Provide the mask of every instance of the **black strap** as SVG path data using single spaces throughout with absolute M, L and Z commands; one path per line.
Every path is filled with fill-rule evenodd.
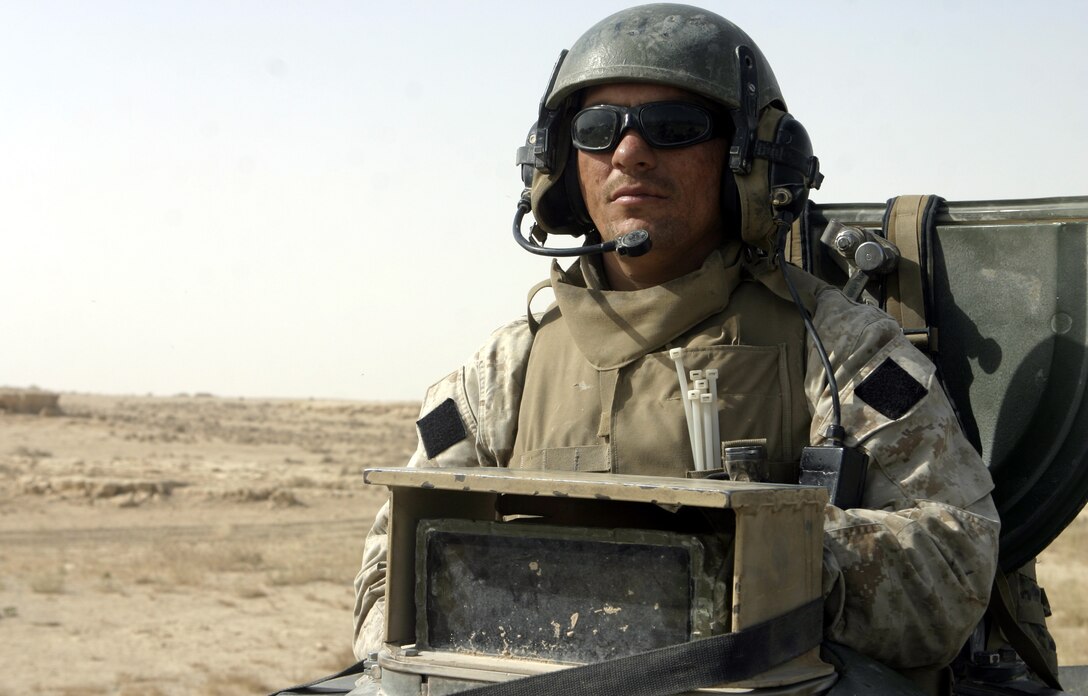
M 339 684 L 333 685 L 324 685 L 327 682 L 362 673 L 374 662 L 364 659 L 336 673 L 328 675 L 307 683 L 294 686 L 274 692 L 268 696 L 288 696 L 292 694 L 344 694 L 353 689 L 351 684 L 343 685 Z
M 734 633 L 725 634 L 606 661 L 498 683 L 459 692 L 459 696 L 547 696 L 564 693 L 591 694 L 598 696 L 667 696 L 705 687 L 744 680 L 801 655 L 820 644 L 822 637 L 822 599 L 817 599 L 784 614 Z
M 771 141 L 756 141 L 754 149 L 754 156 L 768 160 L 794 169 L 807 177 L 809 181 L 814 182 L 819 178 L 821 182 L 823 177 L 820 175 L 818 158 L 786 145 L 777 145 Z M 818 188 L 817 184 L 812 188 Z

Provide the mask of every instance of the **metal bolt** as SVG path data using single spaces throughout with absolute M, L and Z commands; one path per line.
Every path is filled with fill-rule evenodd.
M 792 194 L 787 189 L 781 188 L 776 188 L 772 193 L 772 206 L 779 207 L 789 204 L 792 200 Z
M 878 243 L 869 241 L 859 245 L 855 253 L 855 262 L 862 271 L 871 272 L 880 269 L 886 263 L 886 255 L 883 249 Z
M 855 228 L 840 226 L 839 230 L 835 235 L 832 242 L 837 251 L 844 255 L 849 255 L 859 245 L 863 243 L 864 239 L 864 234 L 859 230 Z

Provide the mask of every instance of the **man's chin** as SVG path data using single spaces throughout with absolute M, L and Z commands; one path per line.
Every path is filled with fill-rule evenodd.
M 633 219 L 628 219 L 621 225 L 611 226 L 610 235 L 606 237 L 606 241 L 615 239 L 625 234 L 638 230 L 644 230 L 650 234 L 651 238 L 662 229 L 662 225 L 649 220 Z

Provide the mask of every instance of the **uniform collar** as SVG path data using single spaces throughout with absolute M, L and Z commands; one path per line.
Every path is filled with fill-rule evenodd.
M 693 272 L 663 284 L 639 290 L 617 291 L 607 289 L 599 262 L 585 257 L 565 271 L 553 263 L 551 281 L 557 303 L 578 349 L 595 368 L 605 370 L 622 367 L 665 345 L 708 317 L 723 310 L 742 277 L 741 243 L 731 241 L 710 254 L 702 266 Z

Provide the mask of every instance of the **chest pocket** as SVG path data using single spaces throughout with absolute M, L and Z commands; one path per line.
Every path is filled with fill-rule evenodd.
M 551 423 L 552 431 L 542 435 L 512 466 L 521 468 L 611 472 L 629 474 L 684 476 L 694 467 L 681 389 L 674 364 L 665 351 L 647 355 L 620 370 L 611 395 L 595 390 L 591 398 L 595 409 L 586 402 L 577 423 Z M 797 413 L 799 384 L 791 384 L 791 374 L 801 374 L 790 368 L 786 346 L 713 346 L 684 349 L 685 370 L 718 369 L 718 418 L 722 441 L 764 440 L 773 472 L 789 468 L 799 445 L 798 438 L 807 438 L 808 423 L 804 413 Z M 774 476 L 789 479 L 788 473 Z
M 722 441 L 765 440 L 769 459 L 776 463 L 791 458 L 793 440 L 796 433 L 793 392 L 790 376 L 786 346 L 711 346 L 683 350 L 685 371 L 717 369 L 718 421 Z M 683 476 L 692 469 L 692 455 L 680 385 L 675 365 L 666 352 L 649 354 L 625 369 L 629 372 L 618 382 L 612 415 L 612 450 L 613 470 L 622 473 Z M 807 433 L 807 422 L 802 429 Z

